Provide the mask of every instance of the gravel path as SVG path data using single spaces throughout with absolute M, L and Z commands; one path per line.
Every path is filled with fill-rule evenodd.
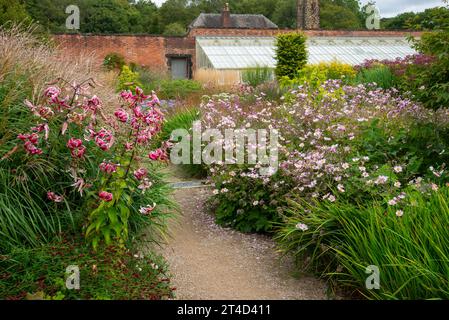
M 168 261 L 173 278 L 173 284 L 177 289 L 175 298 L 186 300 L 234 300 L 239 299 L 258 300 L 271 299 L 275 300 L 290 299 L 326 299 L 324 283 L 308 276 L 294 278 L 292 264 L 284 259 L 280 260 L 272 240 L 266 236 L 242 234 L 232 230 L 222 228 L 216 225 L 212 216 L 207 213 L 204 207 L 204 203 L 211 191 L 207 188 L 195 188 L 191 189 L 180 189 L 175 192 L 175 198 L 178 202 L 182 211 L 182 216 L 170 226 L 171 237 L 166 245 L 159 251 Z

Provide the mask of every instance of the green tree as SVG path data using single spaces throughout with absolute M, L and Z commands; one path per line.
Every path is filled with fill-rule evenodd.
M 409 29 L 414 30 L 436 30 L 440 29 L 449 24 L 449 9 L 445 7 L 438 7 L 434 8 L 427 9 L 423 12 L 418 13 L 410 12 L 402 13 L 395 17 L 391 18 L 383 19 L 383 28 L 393 30 Z
M 186 33 L 186 28 L 180 23 L 176 22 L 166 26 L 164 31 L 163 34 L 163 35 L 168 36 L 184 36 Z
M 29 17 L 24 6 L 17 0 L 0 0 L 0 25 L 4 25 L 5 23 L 14 22 L 21 22 Z
M 275 73 L 278 79 L 285 77 L 292 79 L 296 76 L 297 72 L 303 68 L 306 65 L 308 57 L 306 47 L 306 41 L 307 39 L 305 35 L 301 33 L 290 33 L 286 34 L 277 35 L 276 44 L 276 59 L 277 63 Z
M 363 28 L 361 23 L 362 17 L 357 1 L 342 0 L 338 1 L 325 0 L 321 2 L 321 10 L 320 14 L 321 22 L 320 24 L 322 29 L 344 29 L 346 30 L 350 29 L 354 30 Z

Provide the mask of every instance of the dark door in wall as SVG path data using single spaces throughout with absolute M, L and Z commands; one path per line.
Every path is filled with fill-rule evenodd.
M 189 79 L 189 68 L 188 59 L 186 58 L 171 58 L 170 62 L 171 66 L 171 73 L 172 79 Z

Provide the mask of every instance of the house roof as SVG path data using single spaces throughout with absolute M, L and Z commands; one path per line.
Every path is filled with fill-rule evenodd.
M 259 14 L 230 14 L 231 19 L 229 28 L 244 29 L 278 29 L 278 26 L 264 16 Z M 188 26 L 191 28 L 223 28 L 221 19 L 223 15 L 217 14 L 202 13 Z

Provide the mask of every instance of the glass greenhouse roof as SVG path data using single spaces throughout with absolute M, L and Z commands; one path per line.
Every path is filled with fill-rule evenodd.
M 202 68 L 227 69 L 243 69 L 258 66 L 274 67 L 276 62 L 274 58 L 275 54 L 275 38 L 269 37 L 199 37 L 197 40 L 197 67 Z M 316 37 L 309 39 L 307 44 L 309 53 L 309 63 L 313 63 L 326 62 L 336 60 L 353 65 L 357 65 L 368 59 L 393 59 L 417 53 L 409 44 L 405 38 L 389 37 Z

